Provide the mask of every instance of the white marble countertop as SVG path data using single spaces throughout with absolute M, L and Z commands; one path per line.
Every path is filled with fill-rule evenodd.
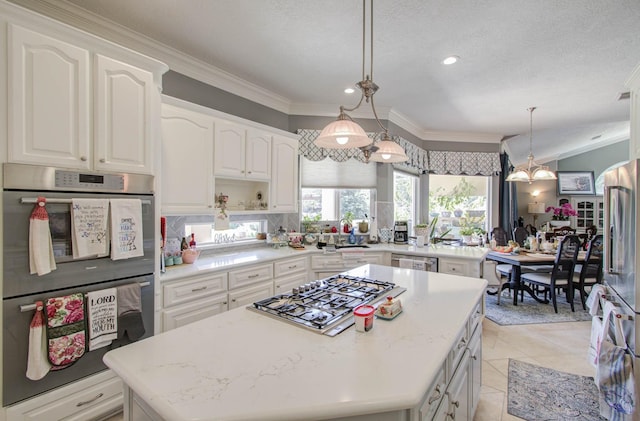
M 239 308 L 172 330 L 109 352 L 104 357 L 105 363 L 150 406 L 167 420 L 316 420 L 413 408 L 419 403 L 484 291 L 486 280 L 374 265 L 366 265 L 348 272 L 354 275 L 391 280 L 408 289 L 401 296 L 404 312 L 392 321 L 376 319 L 372 330 L 366 333 L 356 332 L 353 326 L 334 337 L 318 334 L 243 308 Z
M 303 250 L 298 250 L 288 247 L 274 248 L 266 246 L 228 252 L 222 251 L 214 253 L 210 251 L 201 252 L 201 256 L 192 264 L 185 264 L 167 267 L 166 272 L 160 275 L 160 281 L 165 282 L 206 273 L 211 271 L 220 270 L 289 258 L 314 254 L 321 254 L 325 252 L 313 246 L 308 246 Z M 370 244 L 368 248 L 351 248 L 341 249 L 336 253 L 371 252 L 389 252 L 420 256 L 464 259 L 469 260 L 482 261 L 490 250 L 482 247 L 451 246 L 445 245 L 432 245 L 421 247 L 413 245 L 383 244 Z

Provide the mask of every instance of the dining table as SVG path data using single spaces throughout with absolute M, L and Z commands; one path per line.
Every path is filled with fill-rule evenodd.
M 486 259 L 492 260 L 501 263 L 512 265 L 511 275 L 508 283 L 503 284 L 503 288 L 511 288 L 514 292 L 513 304 L 517 306 L 518 291 L 522 291 L 526 292 L 536 301 L 547 304 L 549 301 L 546 299 L 542 299 L 527 285 L 521 282 L 522 266 L 532 267 L 553 265 L 555 261 L 556 255 L 555 251 L 546 252 L 521 250 L 518 252 L 503 252 L 492 250 L 486 255 Z M 585 251 L 579 251 L 577 262 L 585 261 Z

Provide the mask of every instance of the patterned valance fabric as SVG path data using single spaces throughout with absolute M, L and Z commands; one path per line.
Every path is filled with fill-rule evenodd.
M 420 173 L 459 175 L 482 175 L 489 176 L 499 174 L 501 169 L 499 153 L 435 151 L 427 151 L 401 137 L 393 136 L 393 140 L 403 147 L 410 160 L 398 165 Z M 299 154 L 312 161 L 320 161 L 328 157 L 336 162 L 344 162 L 352 158 L 365 163 L 364 153 L 359 148 L 347 149 L 327 149 L 316 146 L 314 142 L 321 130 L 301 129 L 297 131 L 300 136 Z M 369 137 L 375 141 L 379 140 L 381 133 L 368 133 Z

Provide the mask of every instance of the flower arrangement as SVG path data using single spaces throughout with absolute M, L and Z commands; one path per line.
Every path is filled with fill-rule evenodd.
M 218 205 L 217 207 L 220 209 L 219 217 L 222 218 L 226 218 L 227 216 L 226 211 L 225 213 L 227 203 L 229 198 L 228 196 L 223 194 L 224 193 L 221 193 L 215 197 Z
M 559 207 L 550 206 L 545 209 L 545 212 L 553 212 L 552 220 L 568 220 L 570 216 L 577 216 L 577 213 L 575 209 L 573 209 L 570 203 L 565 203 Z

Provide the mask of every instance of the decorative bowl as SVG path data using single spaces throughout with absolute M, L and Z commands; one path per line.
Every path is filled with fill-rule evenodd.
M 188 249 L 182 251 L 182 259 L 183 263 L 190 264 L 194 263 L 197 259 L 200 253 L 196 250 Z

